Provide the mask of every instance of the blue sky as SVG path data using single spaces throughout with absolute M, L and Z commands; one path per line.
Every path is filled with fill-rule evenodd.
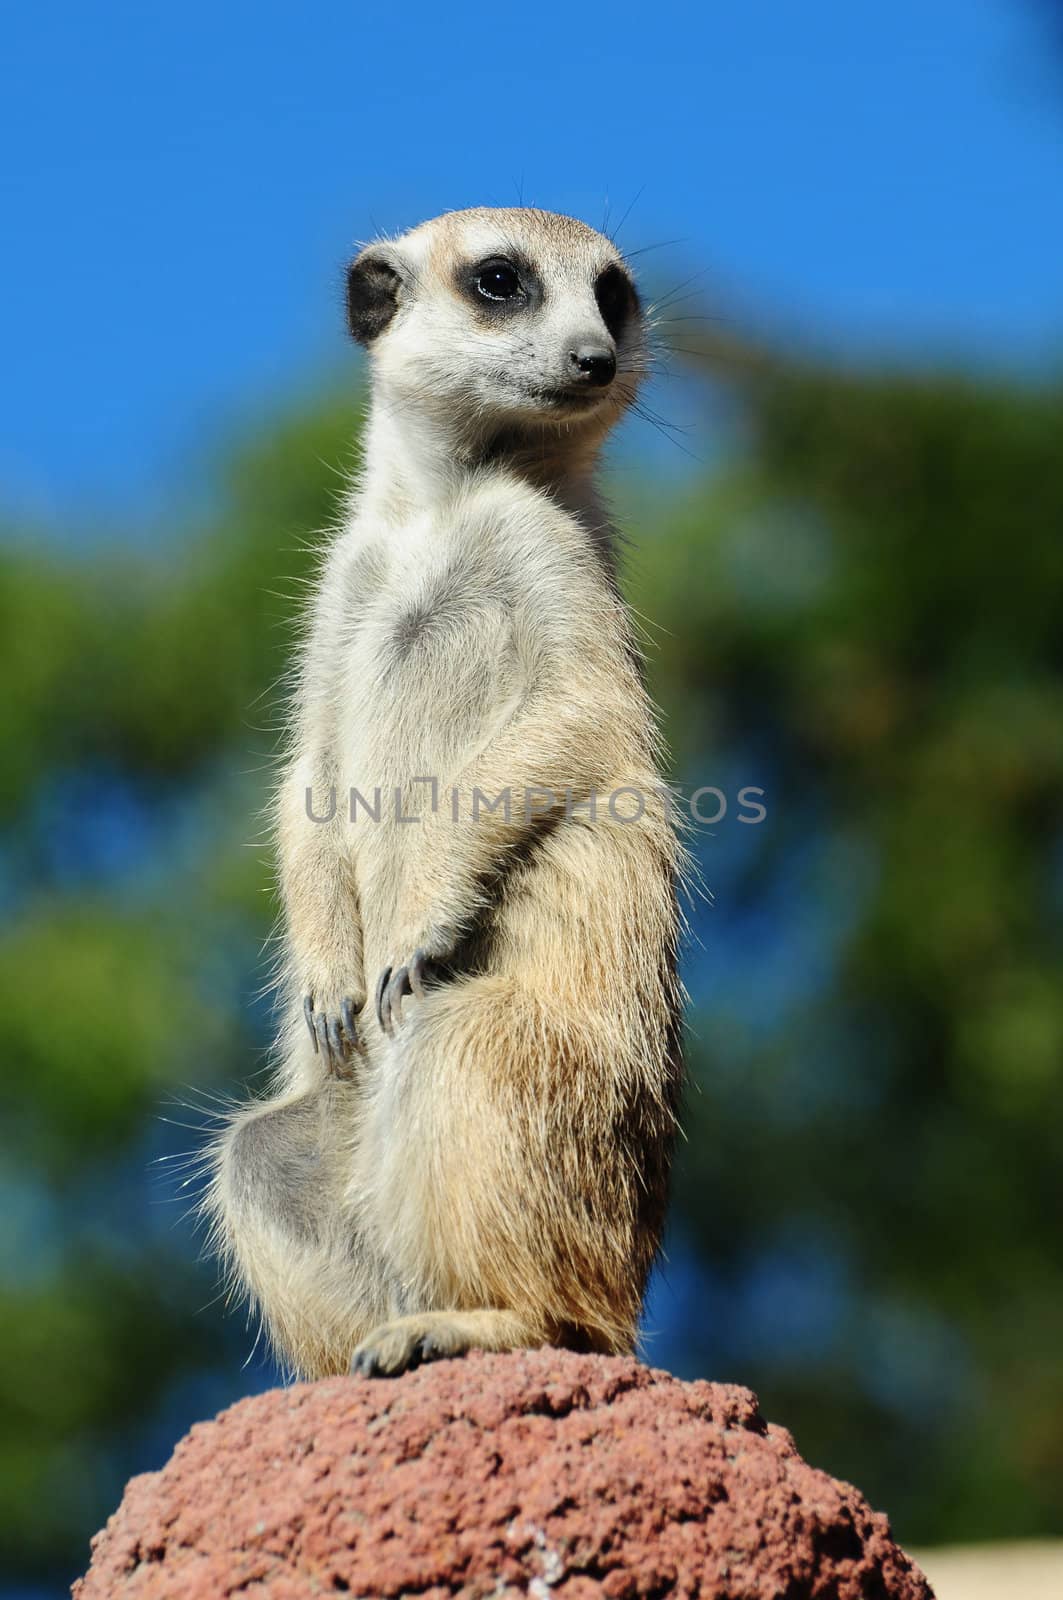
M 641 262 L 665 286 L 704 268 L 704 295 L 728 311 L 853 350 L 1046 370 L 1063 350 L 1063 211 L 1060 206 L 1063 76 L 1035 0 L 707 0 L 699 6 L 482 5 L 447 7 L 183 0 L 182 5 L 44 0 L 8 10 L 0 91 L 0 163 L 6 224 L 0 508 L 57 526 L 178 507 L 219 429 L 306 390 L 323 372 L 356 373 L 340 332 L 339 277 L 354 241 L 457 205 L 525 201 L 615 224 L 630 205 L 619 239 L 629 249 L 677 239 Z

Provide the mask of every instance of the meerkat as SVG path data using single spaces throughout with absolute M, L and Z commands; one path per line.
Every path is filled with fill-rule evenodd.
M 631 403 L 647 363 L 647 324 L 629 268 L 610 239 L 569 217 L 521 208 L 453 212 L 361 250 L 347 272 L 348 331 L 368 349 L 372 387 L 361 470 L 320 567 L 301 653 L 276 816 L 284 939 L 282 1027 L 273 1092 L 234 1111 L 214 1149 L 208 1203 L 220 1251 L 294 1374 L 395 1374 L 432 1357 L 551 1344 L 598 1352 L 632 1352 L 648 1273 L 660 1245 L 680 1088 L 677 879 L 682 856 L 661 775 L 659 736 L 631 620 L 618 590 L 615 539 L 593 483 L 602 441 Z

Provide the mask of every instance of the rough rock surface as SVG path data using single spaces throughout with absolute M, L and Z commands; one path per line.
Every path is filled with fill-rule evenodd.
M 213 1600 L 238 1593 L 252 1600 L 301 1600 L 338 1593 L 369 1597 L 530 1597 L 534 1600 L 682 1596 L 748 1600 L 933 1600 L 925 1579 L 892 1540 L 886 1517 L 871 1510 L 856 1490 L 805 1464 L 785 1430 L 764 1424 L 749 1390 L 704 1382 L 686 1383 L 631 1360 L 542 1351 L 444 1361 L 394 1380 L 334 1379 L 253 1397 L 191 1430 L 162 1471 L 132 1479 L 117 1513 L 94 1541 L 91 1571 L 73 1587 L 76 1600 Z

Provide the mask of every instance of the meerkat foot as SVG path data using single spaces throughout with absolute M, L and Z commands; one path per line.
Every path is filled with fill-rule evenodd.
M 352 1057 L 360 1050 L 361 1044 L 356 1017 L 361 1008 L 352 998 L 345 998 L 333 1007 L 320 1006 L 312 993 L 304 998 L 303 1011 L 307 1026 L 316 1051 L 325 1059 L 331 1071 L 340 1076 L 349 1076 Z
M 377 983 L 375 1001 L 378 1022 L 385 1033 L 392 1037 L 396 1026 L 401 1025 L 403 1000 L 411 996 L 422 999 L 426 991 L 426 982 L 435 964 L 424 948 L 417 948 L 407 964 L 395 967 L 390 966 L 383 969 Z
M 533 1347 L 543 1342 L 521 1317 L 512 1312 L 483 1310 L 470 1312 L 432 1312 L 404 1317 L 378 1326 L 355 1350 L 350 1363 L 350 1374 L 369 1377 L 398 1375 L 432 1360 L 462 1356 L 471 1349 L 500 1350 Z

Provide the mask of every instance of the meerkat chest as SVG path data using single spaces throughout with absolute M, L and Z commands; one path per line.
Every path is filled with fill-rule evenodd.
M 358 766 L 374 765 L 386 780 L 451 766 L 493 732 L 501 716 L 508 715 L 526 688 L 518 643 L 521 602 L 516 575 L 486 540 L 478 550 L 471 540 L 434 536 L 439 530 L 399 530 L 387 543 L 376 588 L 352 617 L 347 656 L 345 702 Z

